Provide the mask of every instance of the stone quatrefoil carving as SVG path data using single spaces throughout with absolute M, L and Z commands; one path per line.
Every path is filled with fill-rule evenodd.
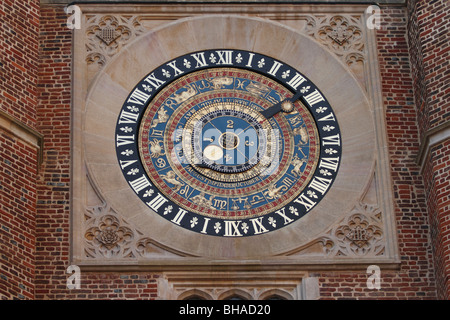
M 124 259 L 149 258 L 156 256 L 180 256 L 180 254 L 162 249 L 156 246 L 150 238 L 143 237 L 142 233 L 125 221 L 112 209 L 105 202 L 97 206 L 90 206 L 85 208 L 85 248 L 84 253 L 86 258 L 113 258 Z

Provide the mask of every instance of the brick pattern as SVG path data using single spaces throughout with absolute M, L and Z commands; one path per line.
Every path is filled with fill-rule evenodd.
M 448 31 L 450 28 L 450 22 L 448 18 L 450 14 L 450 5 L 448 1 L 442 0 L 427 1 L 421 0 L 410 0 L 408 3 L 409 25 L 408 29 L 409 35 L 411 61 L 413 66 L 416 103 L 418 107 L 418 119 L 420 126 L 422 136 L 429 130 L 450 120 L 450 106 L 449 102 L 450 92 L 450 35 Z
M 420 168 L 415 164 L 415 156 L 419 149 L 419 130 L 416 117 L 411 70 L 407 37 L 407 17 L 403 8 L 382 7 L 382 28 L 377 30 L 378 56 L 380 65 L 382 92 L 386 113 L 387 135 L 388 139 L 398 235 L 401 264 L 399 271 L 385 270 L 381 267 L 381 290 L 375 290 L 368 289 L 366 281 L 370 275 L 365 272 L 320 273 L 315 276 L 320 277 L 320 294 L 322 299 L 434 299 L 436 294 L 431 245 L 428 234 L 429 230 L 424 185 L 419 172 Z
M 414 86 L 414 92 L 419 128 L 420 138 L 422 139 L 424 134 L 429 126 L 428 121 L 428 110 L 426 102 L 428 100 L 427 95 L 426 84 L 424 80 L 425 78 L 425 72 L 423 62 L 423 57 L 422 48 L 420 42 L 420 37 L 418 23 L 417 19 L 408 19 L 408 31 L 409 51 L 412 69 L 412 73 Z M 408 17 L 417 16 L 417 0 L 412 0 L 408 2 Z
M 27 195 L 19 186 L 4 194 L 6 183 L 12 184 L 11 176 L 5 171 L 12 170 L 12 165 L 2 165 L 9 159 L 17 159 L 13 152 L 21 150 L 20 143 L 1 131 L 0 142 L 8 147 L 7 152 L 0 153 L 1 168 L 0 195 L 1 213 L 0 246 L 8 242 L 1 260 L 10 262 L 1 267 L 0 294 L 7 298 L 66 299 L 155 299 L 157 292 L 157 274 L 142 272 L 123 273 L 107 272 L 82 272 L 80 290 L 69 290 L 66 286 L 68 275 L 66 269 L 70 262 L 70 147 L 71 55 L 72 33 L 65 25 L 67 17 L 60 5 L 42 5 L 39 34 L 39 62 L 36 73 L 39 81 L 37 88 L 38 107 L 27 114 L 25 105 L 20 113 L 11 100 L 4 108 L 23 121 L 37 128 L 44 136 L 44 162 L 39 172 L 37 185 L 27 187 Z M 419 94 L 420 79 L 430 67 L 424 62 L 422 71 L 412 74 L 416 61 L 421 61 L 430 51 L 425 48 L 421 54 L 410 60 L 407 37 L 412 38 L 421 33 L 407 24 L 407 15 L 404 9 L 397 7 L 382 7 L 383 28 L 377 32 L 383 98 L 386 109 L 386 117 L 400 251 L 402 263 L 399 270 L 381 270 L 381 290 L 370 290 L 366 284 L 368 276 L 365 271 L 316 272 L 309 275 L 319 278 L 321 299 L 432 299 L 436 297 L 433 260 L 433 249 L 442 256 L 449 255 L 449 237 L 442 237 L 441 229 L 448 223 L 444 215 L 433 215 L 429 226 L 427 214 L 427 205 L 433 210 L 449 210 L 449 199 L 448 184 L 443 172 L 449 163 L 448 144 L 434 148 L 424 175 L 433 176 L 424 183 L 414 160 L 419 148 L 420 134 L 432 121 L 421 120 L 426 115 L 416 116 L 415 99 L 433 99 L 432 91 L 423 89 Z M 20 204 L 29 210 L 26 233 L 17 229 L 17 224 L 8 222 L 24 217 L 23 208 L 9 207 L 10 201 L 20 202 L 21 196 L 30 202 Z M 36 172 L 24 167 L 16 167 L 16 171 L 24 176 L 22 181 L 35 181 Z M 444 273 L 449 264 L 445 260 L 437 261 L 437 273 Z M 9 96 L 21 88 L 8 87 Z M 441 280 L 438 288 L 442 293 L 447 289 Z M 38 200 L 35 208 L 31 205 L 33 197 Z M 20 250 L 12 251 L 15 240 Z M 5 267 L 13 271 L 3 276 Z M 4 8 L 0 7 L 0 14 L 3 22 Z M 12 6 L 13 1 L 5 0 L 5 5 Z M 18 264 L 27 267 L 16 271 Z M 431 7 L 440 1 L 430 1 Z M 6 68 L 2 58 L 0 68 Z M 30 218 L 36 213 L 35 222 Z M 34 227 L 36 238 L 32 239 Z M 8 99 L 2 90 L 3 99 Z M 35 256 L 32 250 L 35 241 Z M 37 153 L 29 151 L 31 156 Z
M 416 63 L 412 66 L 421 70 L 417 75 L 414 87 L 420 133 L 421 138 L 426 136 L 427 131 L 449 122 L 450 113 L 450 35 L 448 31 L 450 27 L 450 22 L 448 18 L 450 14 L 450 2 L 443 0 L 437 1 L 411 0 L 408 3 L 410 54 Z M 450 231 L 449 222 L 450 202 L 449 198 L 450 186 L 447 170 L 450 165 L 450 151 L 448 146 L 450 142 L 448 140 L 431 148 L 423 170 L 423 178 L 425 186 L 430 228 L 435 265 L 437 294 L 440 299 L 450 299 Z
M 33 299 L 35 287 L 34 279 L 35 275 L 35 223 L 36 199 L 37 149 L 10 132 L 0 129 L 0 299 Z M 1 0 L 0 5 L 0 110 L 4 112 L 19 122 L 32 128 L 36 127 L 37 79 L 37 65 L 39 14 L 39 0 L 18 1 L 8 0 Z
M 70 139 L 72 31 L 66 27 L 67 16 L 63 6 L 41 6 L 39 60 L 39 103 L 37 109 L 37 128 L 44 136 L 44 162 L 41 167 L 37 187 L 38 193 L 36 227 L 36 299 L 156 299 L 156 276 L 150 273 L 136 273 L 130 274 L 85 272 L 81 272 L 81 290 L 71 290 L 67 289 L 67 280 L 70 275 L 66 271 L 70 263 Z
M 423 57 L 423 65 L 425 70 L 424 79 L 425 85 L 428 91 L 426 104 L 428 111 L 426 115 L 428 118 L 428 126 L 421 129 L 428 130 L 450 120 L 450 105 L 449 101 L 450 95 L 450 18 L 450 3 L 445 0 L 433 0 L 431 1 L 421 0 L 416 2 L 416 19 L 411 19 L 417 23 Z
M 151 300 L 157 298 L 157 286 L 156 282 L 158 277 L 159 276 L 145 273 L 132 274 L 126 273 L 86 273 L 82 272 L 81 274 L 80 289 L 76 290 L 66 291 L 59 294 L 55 294 L 53 298 L 72 299 L 97 299 L 120 300 L 126 299 L 141 300 Z
M 432 148 L 426 161 L 427 165 L 425 166 L 423 174 L 427 193 L 427 203 L 429 214 L 430 232 L 431 236 L 435 267 L 437 292 L 438 299 L 450 299 L 450 279 L 449 275 L 450 271 L 450 217 L 448 214 L 450 211 L 450 188 L 448 176 L 448 169 L 450 166 L 450 140 Z
M 13 136 L 10 132 L 0 129 L 0 299 L 34 299 L 35 253 L 35 222 L 36 200 L 36 189 L 34 184 L 29 182 L 36 181 L 37 167 L 37 155 L 36 148 L 25 143 L 19 138 Z
M 39 1 L 35 0 L 25 0 L 21 1 L 9 0 L 2 0 L 0 3 L 0 110 L 4 111 L 28 126 L 34 128 L 36 124 L 36 112 L 35 108 L 37 101 L 37 94 L 36 90 L 37 80 L 37 75 L 39 12 Z
M 70 131 L 71 85 L 71 59 L 72 31 L 66 27 L 66 16 L 63 6 L 42 6 L 40 19 L 38 84 L 39 102 L 37 109 L 38 130 L 44 135 L 44 147 L 43 162 L 40 172 L 37 186 L 38 194 L 37 207 L 36 230 L 37 257 L 36 262 L 36 299 L 55 298 L 61 298 L 63 294 L 69 294 L 66 285 L 67 276 L 65 271 L 69 265 L 70 204 Z

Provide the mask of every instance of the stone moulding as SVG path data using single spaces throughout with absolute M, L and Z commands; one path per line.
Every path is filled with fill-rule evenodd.
M 5 112 L 0 109 L 0 129 L 6 130 L 22 140 L 27 143 L 31 145 L 37 149 L 37 168 L 38 170 L 43 161 L 43 152 L 44 136 L 37 131 L 21 122 Z

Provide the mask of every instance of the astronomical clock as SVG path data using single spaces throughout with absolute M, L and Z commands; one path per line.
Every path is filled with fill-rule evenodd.
M 398 261 L 383 108 L 376 64 L 371 50 L 376 44 L 374 35 L 356 18 L 362 7 L 353 8 L 354 15 L 331 12 L 293 14 L 290 5 L 267 6 L 266 10 L 293 19 L 282 23 L 270 20 L 278 15 L 252 17 L 250 13 L 263 14 L 247 5 L 249 16 L 216 13 L 218 6 L 201 6 L 205 14 L 193 15 L 188 12 L 189 6 L 175 5 L 170 15 L 163 5 L 121 7 L 108 14 L 100 4 L 83 6 L 86 28 L 74 32 L 74 90 L 72 168 L 73 172 L 72 205 L 72 263 L 92 269 L 104 267 L 124 271 L 142 269 L 163 273 L 170 285 L 196 287 L 203 281 L 211 281 L 213 288 L 218 285 L 214 271 L 219 272 L 224 286 L 232 287 L 241 280 L 260 279 L 259 287 L 275 288 L 284 280 L 294 289 L 311 270 L 334 269 L 342 267 L 367 268 L 368 264 L 391 266 Z M 345 34 L 345 41 L 336 41 L 341 34 Z
M 326 195 L 338 173 L 343 145 L 338 122 L 332 106 L 320 89 L 299 70 L 279 59 L 253 51 L 219 48 L 188 53 L 173 58 L 153 70 L 137 83 L 121 106 L 115 129 L 115 145 L 118 164 L 130 188 L 149 209 L 149 214 L 156 214 L 177 226 L 200 234 L 222 237 L 243 237 L 256 236 L 283 228 L 308 214 Z

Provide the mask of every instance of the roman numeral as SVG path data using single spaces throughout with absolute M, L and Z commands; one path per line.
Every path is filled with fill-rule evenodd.
M 120 115 L 119 122 L 118 122 L 119 124 L 130 123 L 136 123 L 139 116 L 139 114 L 132 113 L 127 111 L 122 111 Z
M 251 68 L 252 66 L 252 64 L 253 58 L 255 54 L 251 53 L 249 53 L 249 57 L 248 62 L 246 66 Z
M 262 221 L 263 218 L 261 217 L 257 218 L 251 219 L 250 220 L 252 223 L 254 231 L 254 235 L 264 233 L 269 231 L 263 226 Z
M 165 81 L 156 78 L 155 74 L 153 73 L 149 75 L 144 81 L 148 83 L 156 89 L 158 89 L 161 85 L 165 83 Z
M 144 174 L 143 176 L 132 181 L 130 183 L 131 186 L 136 193 L 138 193 L 144 189 L 150 186 L 151 186 L 151 184 L 148 180 Z
M 242 236 L 238 228 L 241 221 L 226 220 L 225 223 L 225 236 Z
M 322 144 L 323 146 L 330 145 L 336 145 L 340 146 L 340 136 L 341 135 L 337 134 L 336 135 L 325 137 L 322 138 Z
M 196 68 L 203 67 L 207 66 L 206 60 L 204 56 L 204 52 L 199 52 L 201 53 L 192 54 L 191 56 L 195 59 L 197 63 Z
M 275 212 L 276 213 L 281 216 L 284 220 L 284 225 L 286 225 L 294 221 L 294 220 L 286 216 L 285 211 L 285 207 L 283 207 L 283 208 Z
M 173 222 L 178 225 L 180 225 L 180 223 L 183 218 L 187 212 L 187 211 L 181 208 L 179 208 L 179 210 L 175 217 L 171 220 Z
M 134 143 L 135 135 L 127 136 L 117 135 L 117 143 L 116 145 L 117 147 L 129 144 Z
M 306 80 L 303 76 L 296 72 L 296 75 L 288 82 L 286 83 L 289 85 L 295 90 L 297 90 L 298 86 L 302 83 L 306 81 Z
M 270 74 L 274 76 L 276 76 L 276 74 L 280 68 L 283 64 L 277 61 L 274 61 L 274 63 L 271 68 L 268 72 Z
M 298 198 L 293 201 L 297 203 L 298 203 L 304 206 L 307 212 L 308 211 L 317 203 L 307 197 L 303 194 L 301 194 Z
M 168 200 L 159 193 L 149 202 L 146 204 L 156 212 L 158 212 L 158 209 L 166 202 L 168 202 Z
M 206 232 L 208 224 L 210 220 L 210 218 L 204 218 L 204 223 L 203 228 L 201 232 L 201 233 L 206 234 L 208 233 Z
M 325 116 L 318 120 L 319 121 L 333 121 L 335 122 L 336 120 L 333 113 L 328 114 L 330 115 Z
M 174 70 L 175 73 L 174 76 L 177 76 L 184 73 L 184 72 L 179 69 L 176 65 L 176 60 L 173 61 L 167 64 L 166 65 L 170 67 Z
M 120 160 L 120 164 L 122 169 L 123 169 L 128 166 L 133 164 L 139 160 L 129 160 L 123 161 L 125 160 Z
M 335 157 L 337 158 L 323 158 L 321 159 L 319 164 L 319 168 L 323 168 L 332 170 L 337 173 L 337 169 L 339 164 L 339 157 Z
M 217 64 L 233 64 L 232 61 L 232 55 L 233 51 L 216 51 L 219 57 L 219 60 Z
M 304 97 L 307 102 L 310 106 L 314 106 L 313 105 L 318 103 L 322 101 L 324 101 L 324 99 L 320 92 L 317 89 L 310 94 Z
M 312 188 L 324 195 L 325 193 L 328 189 L 332 181 L 333 180 L 329 179 L 318 177 L 316 177 L 311 181 L 310 188 Z
M 143 92 L 137 88 L 133 91 L 133 92 L 128 100 L 129 103 L 131 103 L 139 105 L 144 105 L 147 101 L 149 99 L 150 95 Z

